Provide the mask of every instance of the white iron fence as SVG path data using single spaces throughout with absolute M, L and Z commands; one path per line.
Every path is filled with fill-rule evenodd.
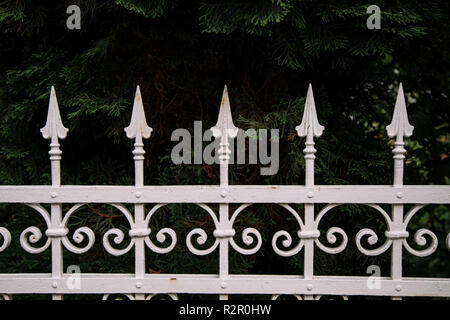
M 60 167 L 61 153 L 59 139 L 64 139 L 68 131 L 61 122 L 55 91 L 52 86 L 46 126 L 41 129 L 43 137 L 50 140 L 50 153 L 52 186 L 0 186 L 0 203 L 22 203 L 32 208 L 43 217 L 46 225 L 46 243 L 40 247 L 32 246 L 44 237 L 38 227 L 30 226 L 21 233 L 20 242 L 23 249 L 32 254 L 38 254 L 51 248 L 52 268 L 50 273 L 16 274 L 0 273 L 0 295 L 9 300 L 15 294 L 52 294 L 53 299 L 62 299 L 64 294 L 104 294 L 105 299 L 111 294 L 123 294 L 132 299 L 150 299 L 156 294 L 167 294 L 175 300 L 178 293 L 207 294 L 218 294 L 221 299 L 227 299 L 229 294 L 270 294 L 274 300 L 280 295 L 294 295 L 299 299 L 318 299 L 323 295 L 349 296 L 354 295 L 389 296 L 397 300 L 404 296 L 450 297 L 450 278 L 407 278 L 402 276 L 402 258 L 404 249 L 413 255 L 421 257 L 432 254 L 438 246 L 438 237 L 428 229 L 419 229 L 413 239 L 424 250 L 415 250 L 408 242 L 408 225 L 412 217 L 427 204 L 450 204 L 450 186 L 434 185 L 403 185 L 404 137 L 410 137 L 414 128 L 408 123 L 404 94 L 400 84 L 392 122 L 387 128 L 389 137 L 395 137 L 393 185 L 314 185 L 314 161 L 316 151 L 313 138 L 320 137 L 325 128 L 318 123 L 311 85 L 308 90 L 302 122 L 296 129 L 299 137 L 306 137 L 305 150 L 306 178 L 305 185 L 280 186 L 264 185 L 228 185 L 229 139 L 236 137 L 237 128 L 233 125 L 226 86 L 223 95 L 217 124 L 212 129 L 214 136 L 220 139 L 220 185 L 206 186 L 143 186 L 144 139 L 150 138 L 152 130 L 146 123 L 140 91 L 137 87 L 130 125 L 125 130 L 128 138 L 134 139 L 135 186 L 70 186 L 60 184 Z M 364 237 L 372 247 L 378 243 L 378 235 L 371 229 L 362 229 L 357 233 L 355 241 L 360 253 L 369 256 L 375 256 L 391 250 L 391 277 L 379 277 L 376 290 L 368 284 L 369 276 L 314 276 L 314 252 L 318 249 L 330 254 L 339 253 L 347 247 L 348 237 L 342 228 L 332 227 L 326 233 L 326 240 L 335 246 L 328 247 L 319 240 L 319 225 L 323 217 L 334 208 L 344 204 L 361 204 L 375 209 L 384 219 L 387 226 L 385 242 L 374 249 L 368 249 L 361 243 Z M 219 249 L 219 274 L 146 274 L 145 257 L 146 247 L 159 254 L 170 252 L 178 241 L 174 230 L 166 227 L 156 232 L 156 239 L 161 243 L 170 238 L 170 246 L 158 247 L 150 238 L 149 220 L 160 208 L 171 203 L 195 203 L 209 214 L 215 226 L 213 245 L 207 249 L 198 249 L 194 243 L 206 244 L 207 234 L 202 228 L 193 229 L 186 237 L 187 248 L 193 255 L 207 255 Z M 135 249 L 135 274 L 80 274 L 78 290 L 74 291 L 69 281 L 72 274 L 63 272 L 63 249 L 79 254 L 87 252 L 95 242 L 93 231 L 87 227 L 80 227 L 72 234 L 75 244 L 88 243 L 83 247 L 75 246 L 68 237 L 67 221 L 79 208 L 88 203 L 111 204 L 127 218 L 131 242 L 124 249 L 115 249 L 110 242 L 112 238 L 116 244 L 123 243 L 125 235 L 121 230 L 113 228 L 103 235 L 103 246 L 109 254 L 119 256 Z M 240 213 L 249 206 L 258 203 L 273 203 L 285 208 L 298 222 L 297 238 L 282 229 L 272 237 L 272 248 L 279 256 L 294 256 L 304 250 L 304 273 L 297 275 L 253 275 L 229 273 L 229 248 L 245 255 L 255 254 L 262 246 L 262 237 L 258 230 L 248 227 L 242 233 L 243 248 L 236 243 L 233 225 Z M 12 240 L 10 231 L 0 226 L 0 252 L 6 250 Z M 304 215 L 296 211 L 290 204 L 304 204 Z M 379 204 L 393 205 L 390 215 Z M 66 203 L 74 204 L 65 214 L 61 206 Z M 234 212 L 229 212 L 229 204 L 241 204 Z M 156 203 L 148 213 L 144 208 L 145 203 Z M 318 203 L 326 205 L 315 215 L 314 208 Z M 214 212 L 209 204 L 219 204 L 219 213 Z M 134 204 L 134 213 L 130 212 L 124 204 Z M 445 247 L 450 249 L 450 233 L 445 240 Z M 404 204 L 413 204 L 412 209 L 405 213 Z M 50 204 L 51 212 L 47 211 L 41 204 Z

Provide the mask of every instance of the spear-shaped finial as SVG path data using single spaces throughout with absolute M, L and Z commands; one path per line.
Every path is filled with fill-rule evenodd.
M 127 135 L 127 137 L 131 139 L 136 138 L 136 139 L 149 138 L 153 130 L 153 129 L 148 126 L 146 122 L 142 98 L 139 85 L 137 87 L 133 107 L 131 120 L 129 126 L 124 129 Z
M 302 121 L 300 125 L 296 127 L 297 132 L 300 137 L 304 137 L 311 133 L 315 137 L 321 137 L 324 127 L 319 124 L 317 116 L 315 104 L 313 95 L 312 86 L 310 83 L 309 85 L 305 105 Z
M 228 185 L 228 165 L 229 155 L 232 151 L 229 149 L 229 145 L 228 138 L 232 139 L 236 137 L 238 132 L 238 128 L 234 126 L 232 118 L 227 88 L 225 84 L 219 113 L 218 120 L 215 126 L 211 128 L 212 133 L 215 138 L 221 138 L 220 142 L 219 157 L 221 167 L 221 185 Z
M 55 91 L 54 87 L 52 85 L 50 94 L 48 111 L 46 125 L 42 128 L 40 130 L 42 134 L 45 139 L 51 139 L 49 155 L 50 155 L 52 175 L 52 186 L 60 186 L 60 163 L 62 151 L 59 149 L 60 145 L 57 139 L 65 139 L 67 135 L 68 129 L 64 127 L 62 123 L 59 109 Z
M 402 83 L 400 83 L 395 105 L 393 117 L 390 126 L 389 124 L 386 128 L 389 137 L 396 137 L 395 146 L 393 150 L 394 157 L 394 186 L 403 186 L 403 161 L 405 157 L 404 154 L 405 153 L 403 137 L 409 137 L 412 135 L 414 127 L 409 124 L 404 95 Z
M 129 126 L 124 129 L 128 138 L 132 139 L 135 138 L 135 148 L 133 152 L 134 156 L 135 164 L 135 184 L 140 187 L 143 186 L 143 164 L 144 156 L 145 152 L 143 148 L 143 138 L 149 138 L 153 130 L 153 129 L 148 126 L 146 122 L 142 98 L 139 85 L 137 87 L 133 107 L 131 119 Z
M 214 137 L 219 138 L 223 140 L 229 138 L 235 138 L 238 132 L 238 128 L 234 126 L 232 119 L 227 87 L 225 84 L 219 113 L 218 120 L 215 126 L 211 128 Z
M 314 164 L 315 154 L 317 150 L 314 148 L 314 144 L 313 137 L 319 137 L 322 135 L 324 128 L 323 126 L 319 124 L 316 111 L 312 88 L 311 84 L 309 84 L 305 105 L 302 121 L 300 125 L 296 127 L 297 132 L 300 137 L 306 137 L 305 148 L 303 151 L 305 155 L 305 185 L 308 187 L 312 187 L 314 184 Z
M 403 137 L 409 137 L 412 135 L 414 127 L 409 124 L 404 94 L 403 90 L 402 83 L 400 83 L 395 105 L 393 117 L 390 126 L 389 124 L 386 128 L 389 137 L 393 137 L 395 136 L 399 139 L 403 140 Z
M 51 139 L 53 144 L 58 142 L 58 138 L 63 139 L 67 136 L 68 129 L 64 127 L 62 123 L 59 109 L 55 91 L 54 86 L 52 86 L 50 95 L 48 113 L 47 118 L 46 125 L 42 128 L 40 130 L 42 134 L 45 139 Z

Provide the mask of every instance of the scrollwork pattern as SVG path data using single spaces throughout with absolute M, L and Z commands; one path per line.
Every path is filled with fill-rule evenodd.
M 365 249 L 361 244 L 361 238 L 368 236 L 367 240 L 370 245 L 373 245 L 378 242 L 378 236 L 373 230 L 365 228 L 359 231 L 356 236 L 356 243 L 359 250 L 366 255 L 373 256 L 382 254 L 389 249 L 392 244 L 394 239 L 402 239 L 402 244 L 408 252 L 416 256 L 422 257 L 430 255 L 437 249 L 438 243 L 438 239 L 434 233 L 427 229 L 420 229 L 415 233 L 414 238 L 415 243 L 420 246 L 426 246 L 427 242 L 426 234 L 431 240 L 429 245 L 427 248 L 420 250 L 413 249 L 407 241 L 409 234 L 406 230 L 409 223 L 414 215 L 421 209 L 427 205 L 425 204 L 420 204 L 415 206 L 409 210 L 400 226 L 400 227 L 395 228 L 392 220 L 389 216 L 380 206 L 372 204 L 365 204 L 368 206 L 372 207 L 382 214 L 385 219 L 388 226 L 388 230 L 386 233 L 387 239 L 381 246 L 375 249 Z
M 438 246 L 438 240 L 435 234 L 431 231 L 427 229 L 422 228 L 417 231 L 414 235 L 414 242 L 418 245 L 422 247 L 427 246 L 427 238 L 423 235 L 428 235 L 431 239 L 430 243 L 428 247 L 421 250 L 416 250 L 411 247 L 407 242 L 407 238 L 403 239 L 403 245 L 408 252 L 416 256 L 423 257 L 430 255 L 435 252 Z M 427 205 L 425 204 L 421 204 L 413 207 L 406 215 L 404 222 L 404 229 L 406 229 L 410 221 L 415 214 L 421 209 Z
M 254 243 L 255 237 L 257 241 L 254 247 L 249 249 L 243 248 L 236 244 L 233 238 L 234 237 L 230 237 L 230 244 L 233 248 L 233 249 L 242 254 L 246 255 L 250 255 L 256 253 L 261 247 L 262 243 L 262 239 L 261 235 L 257 229 L 253 228 L 245 228 L 242 232 L 242 240 L 245 245 L 250 246 Z M 251 204 L 243 204 L 235 210 L 230 220 L 230 225 L 233 226 L 236 219 L 240 212 L 241 212 Z
M 284 248 L 289 248 L 292 244 L 292 237 L 286 230 L 281 230 L 275 233 L 272 239 L 272 246 L 274 250 L 278 255 L 288 257 L 296 254 L 303 248 L 306 239 L 313 239 L 314 243 L 323 251 L 332 254 L 338 253 L 344 250 L 348 242 L 348 238 L 345 232 L 340 227 L 333 227 L 328 230 L 326 234 L 326 238 L 329 243 L 333 244 L 337 242 L 336 234 L 339 234 L 342 238 L 342 243 L 335 247 L 328 247 L 322 244 L 319 238 L 319 234 L 318 227 L 322 219 L 327 212 L 339 204 L 332 204 L 328 205 L 321 210 L 314 221 L 311 230 L 307 230 L 306 226 L 296 211 L 290 206 L 286 204 L 279 204 L 289 211 L 296 219 L 299 225 L 298 237 L 300 238 L 299 243 L 293 248 L 289 250 L 282 250 L 277 245 L 278 240 L 282 239 L 281 243 Z
M 120 244 L 124 241 L 125 237 L 123 231 L 117 228 L 114 228 L 109 230 L 104 234 L 103 239 L 103 245 L 106 251 L 112 255 L 117 256 L 123 255 L 130 251 L 130 250 L 134 245 L 134 240 L 132 239 L 126 248 L 122 249 L 118 249 L 113 247 L 110 242 L 110 236 L 112 235 L 114 236 L 113 240 L 115 244 Z M 121 211 L 127 220 L 130 226 L 134 226 L 134 220 L 132 215 L 124 205 L 120 204 L 112 203 L 111 205 Z
M 67 236 L 62 238 L 62 242 L 66 249 L 73 253 L 80 254 L 87 252 L 94 245 L 95 239 L 95 234 L 90 228 L 86 227 L 80 227 L 74 231 L 72 238 L 74 242 L 78 244 L 82 243 L 86 235 L 88 239 L 88 242 L 84 248 L 77 247 L 70 242 Z M 66 226 L 69 220 L 73 213 L 85 204 L 77 204 L 70 208 L 67 212 L 64 217 L 62 221 L 62 226 Z
M 284 239 L 280 242 L 284 248 L 289 248 L 292 244 L 292 236 L 288 232 L 284 230 L 280 230 L 273 235 L 272 242 L 272 246 L 274 250 L 278 255 L 286 257 L 291 256 L 296 254 L 303 248 L 304 244 L 304 239 L 300 238 L 299 243 L 293 248 L 289 250 L 283 250 L 277 247 L 278 239 Z M 299 232 L 303 231 L 306 228 L 302 220 L 296 211 L 290 206 L 286 204 L 279 204 L 288 211 L 294 216 L 297 221 L 299 225 Z
M 342 238 L 342 243 L 335 247 L 328 247 L 322 244 L 318 237 L 315 240 L 316 245 L 323 251 L 330 254 L 336 254 L 342 252 L 346 247 L 348 242 L 348 238 L 346 234 L 342 228 L 336 227 L 331 227 L 326 233 L 326 238 L 329 243 L 333 244 L 337 242 L 336 234 L 339 234 Z M 314 222 L 314 227 L 317 231 L 320 223 L 325 214 L 330 210 L 339 205 L 337 204 L 329 204 L 322 209 L 318 214 Z
M 68 221 L 73 213 L 80 208 L 84 204 L 75 204 L 66 214 L 57 230 L 58 234 L 52 235 L 52 231 L 56 231 L 51 227 L 51 216 L 43 206 L 39 204 L 26 204 L 41 214 L 46 224 L 47 228 L 46 232 L 47 240 L 44 245 L 39 248 L 34 247 L 30 244 L 36 243 L 43 237 L 42 232 L 35 226 L 31 226 L 22 231 L 20 238 L 20 243 L 22 247 L 26 251 L 33 254 L 37 254 L 46 250 L 50 245 L 52 236 L 59 236 L 64 246 L 68 251 L 79 254 L 86 252 L 92 247 L 95 241 L 95 236 L 92 230 L 87 227 L 81 227 L 76 230 L 73 235 L 73 240 L 78 244 L 83 241 L 86 235 L 88 238 L 88 244 L 83 248 L 76 247 L 70 242 L 67 236 L 68 231 L 67 226 Z
M 165 248 L 159 247 L 153 244 L 149 237 L 146 237 L 145 240 L 146 245 L 154 252 L 162 254 L 170 252 L 175 247 L 177 240 L 176 234 L 173 229 L 167 228 L 163 228 L 156 234 L 156 238 L 160 243 L 164 243 L 166 240 L 166 235 L 170 236 L 171 241 L 169 246 Z M 153 207 L 148 214 L 145 220 L 145 225 L 148 226 L 151 218 L 157 210 L 163 207 L 168 204 L 158 204 Z
M 39 228 L 35 226 L 31 226 L 22 231 L 20 238 L 20 243 L 23 249 L 28 252 L 33 254 L 37 254 L 42 252 L 49 248 L 51 241 L 48 237 L 46 242 L 43 246 L 39 248 L 34 247 L 29 243 L 37 243 L 42 237 L 42 233 Z M 30 207 L 37 211 L 43 217 L 48 229 L 51 225 L 50 219 L 50 215 L 47 211 L 42 205 L 38 204 L 26 204 Z
M 11 235 L 9 231 L 5 228 L 4 227 L 0 227 L 0 235 L 1 235 L 3 239 L 3 243 L 0 246 L 0 252 L 1 252 L 7 248 L 10 245 L 11 241 Z
M 196 255 L 200 255 L 201 256 L 209 254 L 215 250 L 218 246 L 219 242 L 218 238 L 216 237 L 215 241 L 211 247 L 207 249 L 199 249 L 195 248 L 192 242 L 192 238 L 195 234 L 196 238 L 196 242 L 200 245 L 204 245 L 207 240 L 207 235 L 204 230 L 200 228 L 196 228 L 189 232 L 186 238 L 186 244 L 189 251 Z M 212 209 L 208 206 L 204 204 L 196 204 L 205 210 L 211 217 L 215 226 L 216 230 L 219 228 L 219 222 L 216 215 Z
M 111 205 L 121 211 L 126 218 L 130 226 L 130 230 L 129 234 L 131 238 L 130 242 L 124 249 L 117 249 L 112 246 L 109 239 L 112 234 L 114 237 L 113 239 L 115 244 L 119 244 L 123 242 L 125 238 L 125 235 L 122 230 L 115 228 L 108 230 L 103 237 L 103 244 L 108 253 L 117 256 L 119 256 L 129 252 L 134 245 L 136 237 L 143 237 L 146 245 L 154 252 L 162 254 L 170 252 L 175 246 L 177 241 L 176 234 L 171 228 L 164 228 L 158 231 L 156 235 L 157 242 L 164 243 L 168 235 L 172 241 L 168 247 L 162 248 L 157 246 L 151 241 L 149 236 L 151 231 L 148 227 L 151 217 L 161 208 L 168 204 L 157 204 L 151 209 L 145 218 L 143 223 L 145 228 L 138 227 L 132 215 L 124 205 L 115 203 Z

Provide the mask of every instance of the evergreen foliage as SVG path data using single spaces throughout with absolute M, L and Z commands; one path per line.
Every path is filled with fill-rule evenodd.
M 140 85 L 148 123 L 154 130 L 151 138 L 145 142 L 145 185 L 218 184 L 218 167 L 205 165 L 174 165 L 170 159 L 172 131 L 177 128 L 193 129 L 193 120 L 203 120 L 203 131 L 215 124 L 223 85 L 228 85 L 235 124 L 242 129 L 275 128 L 280 129 L 280 170 L 275 176 L 260 176 L 258 165 L 231 165 L 230 184 L 304 184 L 303 140 L 295 135 L 295 126 L 300 124 L 308 83 L 313 85 L 319 121 L 325 128 L 323 136 L 316 140 L 316 184 L 392 184 L 392 142 L 386 135 L 385 126 L 390 122 L 399 81 L 404 84 L 410 121 L 415 128 L 414 135 L 406 141 L 405 184 L 447 184 L 450 176 L 449 101 L 450 76 L 449 33 L 449 2 L 444 0 L 376 1 L 381 10 L 381 30 L 368 30 L 366 26 L 368 1 L 256 0 L 205 1 L 151 0 L 77 0 L 65 1 L 25 0 L 0 0 L 0 109 L 0 184 L 50 184 L 48 141 L 42 139 L 39 130 L 45 123 L 50 85 L 55 86 L 63 122 L 70 131 L 62 146 L 62 184 L 133 184 L 132 143 L 122 131 L 129 122 L 135 86 Z M 148 253 L 147 266 L 149 272 L 217 273 L 217 255 L 198 257 L 188 252 L 182 241 L 190 230 L 199 226 L 209 231 L 212 239 L 212 220 L 194 205 L 174 204 L 162 210 L 152 221 L 152 231 L 164 226 L 174 227 L 180 240 L 173 253 L 162 255 Z M 295 221 L 279 207 L 253 205 L 237 220 L 237 228 L 254 227 L 261 231 L 265 239 L 262 251 L 249 257 L 231 253 L 231 273 L 302 273 L 303 253 L 288 259 L 275 256 L 269 241 L 274 232 L 284 228 L 295 232 Z M 338 208 L 323 223 L 322 238 L 329 226 L 341 226 L 349 236 L 349 247 L 337 256 L 317 254 L 315 269 L 318 274 L 364 275 L 368 264 L 380 264 L 384 276 L 389 274 L 389 253 L 372 259 L 357 252 L 353 239 L 359 229 L 372 226 L 381 236 L 386 227 L 376 213 L 364 207 L 349 205 Z M 126 229 L 126 220 L 110 206 L 89 205 L 71 219 L 71 230 L 85 224 L 95 231 L 97 245 L 81 257 L 67 254 L 65 264 L 79 264 L 83 272 L 133 272 L 133 252 L 122 258 L 113 258 L 102 250 L 101 236 L 113 226 Z M 0 272 L 49 272 L 49 254 L 36 257 L 23 252 L 18 242 L 20 232 L 33 223 L 43 226 L 37 215 L 23 206 L 1 205 L 0 224 L 13 232 L 13 243 L 0 257 Z M 448 276 L 449 255 L 441 250 L 428 258 L 415 259 L 405 253 L 405 275 Z M 413 222 L 410 231 L 427 225 L 434 231 L 442 244 L 450 225 L 448 206 L 428 206 Z M 72 4 L 80 5 L 82 15 L 81 30 L 68 30 L 66 8 Z

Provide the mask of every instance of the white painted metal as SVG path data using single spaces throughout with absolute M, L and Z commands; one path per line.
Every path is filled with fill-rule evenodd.
M 310 189 L 314 186 L 314 163 L 316 150 L 314 147 L 313 137 L 320 137 L 324 129 L 318 122 L 315 104 L 311 84 L 309 84 L 304 111 L 303 118 L 301 124 L 296 127 L 297 132 L 300 137 L 306 137 L 304 153 L 305 163 L 305 187 Z M 314 250 L 314 241 L 319 238 L 320 233 L 316 231 L 314 224 L 314 204 L 306 203 L 305 206 L 305 223 L 304 230 L 299 231 L 310 235 L 307 237 L 302 237 L 300 233 L 299 234 L 300 239 L 304 241 L 305 252 L 304 253 L 304 277 L 308 280 L 313 278 Z M 309 190 L 306 196 L 312 198 L 314 195 L 313 190 Z M 304 300 L 313 300 L 313 295 L 306 295 Z M 308 289 L 312 290 L 311 285 Z
M 356 295 L 390 296 L 397 300 L 404 296 L 431 296 L 450 297 L 450 279 L 406 278 L 402 276 L 402 264 L 403 248 L 411 254 L 421 257 L 432 254 L 438 246 L 438 237 L 429 229 L 419 229 L 413 239 L 422 250 L 413 249 L 407 241 L 410 235 L 407 229 L 412 217 L 428 204 L 450 203 L 450 186 L 403 186 L 404 138 L 412 134 L 413 128 L 408 122 L 402 86 L 400 84 L 392 122 L 387 128 L 389 137 L 396 137 L 394 151 L 394 184 L 387 186 L 322 186 L 314 184 L 314 137 L 320 137 L 324 129 L 318 121 L 311 84 L 308 89 L 302 123 L 296 127 L 299 137 L 305 137 L 305 185 L 283 186 L 241 186 L 228 184 L 229 140 L 237 136 L 237 128 L 233 125 L 227 87 L 224 90 L 217 123 L 212 129 L 214 136 L 220 140 L 220 184 L 209 186 L 144 186 L 143 162 L 145 153 L 143 139 L 150 138 L 152 130 L 146 123 L 141 93 L 137 86 L 130 125 L 125 130 L 128 138 L 134 139 L 135 186 L 61 186 L 60 177 L 61 152 L 58 139 L 64 139 L 68 131 L 62 124 L 54 88 L 51 89 L 47 123 L 41 130 L 44 138 L 51 139 L 50 152 L 52 186 L 0 186 L 0 203 L 24 203 L 41 215 L 46 225 L 46 242 L 38 248 L 33 245 L 44 236 L 36 226 L 30 226 L 21 233 L 20 242 L 23 249 L 32 254 L 38 254 L 52 247 L 52 274 L 0 274 L 0 298 L 11 299 L 13 294 L 34 293 L 49 293 L 56 299 L 62 299 L 64 294 L 87 293 L 102 293 L 107 300 L 113 293 L 132 300 L 152 299 L 157 294 L 167 294 L 170 299 L 178 299 L 177 293 L 219 294 L 220 299 L 227 299 L 229 294 L 270 294 L 274 300 L 283 294 L 294 295 L 297 299 L 318 300 L 323 295 L 351 296 Z M 365 205 L 377 211 L 387 227 L 385 243 L 369 250 L 362 244 L 365 238 L 370 245 L 377 245 L 378 236 L 373 230 L 365 228 L 358 232 L 355 241 L 360 253 L 370 256 L 379 255 L 391 249 L 391 276 L 380 278 L 380 288 L 375 290 L 367 285 L 368 277 L 338 277 L 314 275 L 314 246 L 331 255 L 344 251 L 348 242 L 347 234 L 341 228 L 331 227 L 326 233 L 326 241 L 335 246 L 329 247 L 321 243 L 319 227 L 322 218 L 338 206 L 349 203 Z M 163 243 L 168 236 L 171 241 L 168 247 L 158 247 L 150 239 L 149 221 L 159 209 L 170 203 L 193 203 L 205 210 L 214 223 L 214 243 L 208 249 L 197 249 L 194 244 L 205 244 L 208 236 L 204 229 L 197 228 L 187 233 L 186 242 L 187 250 L 196 255 L 207 255 L 219 248 L 219 271 L 217 275 L 181 274 L 146 274 L 145 269 L 145 247 L 158 254 L 170 252 L 177 243 L 176 232 L 168 227 L 155 231 L 157 241 Z M 72 274 L 63 274 L 62 248 L 78 254 L 86 253 L 95 243 L 94 233 L 87 226 L 74 230 L 73 241 L 79 245 L 87 236 L 88 244 L 81 248 L 72 244 L 68 238 L 68 219 L 86 203 L 100 203 L 109 204 L 118 209 L 128 221 L 130 242 L 122 249 L 115 249 L 110 240 L 117 245 L 125 241 L 125 234 L 119 229 L 108 230 L 103 236 L 103 246 L 108 253 L 119 257 L 135 248 L 135 274 L 81 274 L 81 287 L 75 291 L 68 287 L 67 281 Z M 241 212 L 253 204 L 274 203 L 288 211 L 298 223 L 297 239 L 283 229 L 275 233 L 271 241 L 274 252 L 281 256 L 293 256 L 301 253 L 304 247 L 304 270 L 296 276 L 252 275 L 229 275 L 229 247 L 241 254 L 255 254 L 260 250 L 263 240 L 258 230 L 249 227 L 243 230 L 241 237 L 245 247 L 240 247 L 235 241 L 234 223 Z M 7 249 L 13 239 L 6 228 L 0 227 L 0 253 Z M 304 217 L 292 207 L 290 203 L 305 204 Z M 392 204 L 392 215 L 388 214 L 379 204 Z M 63 202 L 74 204 L 64 215 L 62 211 Z M 326 204 L 316 215 L 314 206 L 317 202 Z M 229 203 L 241 204 L 233 213 L 229 212 Z M 144 207 L 147 202 L 155 204 L 147 214 Z M 219 212 L 215 212 L 208 204 L 219 203 Z M 134 204 L 134 214 L 125 207 L 124 203 Z M 405 215 L 404 204 L 415 204 Z M 450 233 L 444 241 L 450 251 Z M 50 213 L 42 206 L 43 202 L 51 205 Z M 338 235 L 341 240 L 336 246 Z
M 236 137 L 239 129 L 233 125 L 227 86 L 225 86 L 223 93 L 217 124 L 211 128 L 214 137 L 220 139 L 220 148 L 218 152 L 220 167 L 220 184 L 221 190 L 220 194 L 222 198 L 226 198 L 228 193 L 228 168 L 231 151 L 229 145 L 228 139 L 232 139 Z M 229 222 L 229 205 L 226 203 L 219 203 L 219 223 L 215 232 L 214 236 L 219 239 L 219 275 L 222 281 L 221 287 L 226 288 L 229 271 L 228 252 L 228 246 L 230 238 L 235 234 Z M 219 295 L 220 300 L 227 300 L 229 296 L 221 294 L 223 295 Z
M 144 185 L 144 173 L 143 164 L 145 152 L 143 148 L 143 138 L 149 138 L 153 129 L 148 126 L 146 122 L 142 98 L 139 86 L 138 86 L 136 91 L 131 120 L 130 125 L 124 129 L 129 139 L 135 138 L 135 148 L 133 152 L 135 163 L 135 184 L 136 188 L 142 188 Z M 144 216 L 144 204 L 135 204 L 134 209 L 134 224 L 135 230 L 130 230 L 130 236 L 133 238 L 135 247 L 135 264 L 136 286 L 139 287 L 138 282 L 144 277 L 145 271 L 145 239 L 150 233 L 150 229 L 145 225 Z M 145 300 L 145 295 L 140 293 L 135 296 L 136 300 Z

